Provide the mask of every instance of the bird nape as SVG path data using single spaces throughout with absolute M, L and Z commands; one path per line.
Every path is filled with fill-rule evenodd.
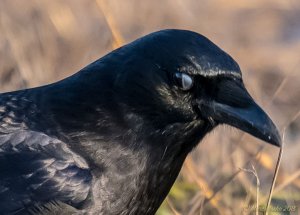
M 227 124 L 235 127 L 276 146 L 280 146 L 280 137 L 274 124 L 264 111 L 255 103 L 245 88 L 239 66 L 231 57 L 202 35 L 187 30 L 162 30 L 143 37 L 110 53 L 89 65 L 74 75 L 55 83 L 35 88 L 0 94 L 0 214 L 86 214 L 122 215 L 131 214 L 154 214 L 168 193 L 176 178 L 188 153 L 197 145 L 206 134 L 220 124 Z

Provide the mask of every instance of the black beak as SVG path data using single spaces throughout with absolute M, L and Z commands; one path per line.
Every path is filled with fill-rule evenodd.
M 254 101 L 245 88 L 241 81 L 233 80 L 226 79 L 219 82 L 216 92 L 213 96 L 215 99 L 205 103 L 199 101 L 198 105 L 202 113 L 204 109 L 205 117 L 210 117 L 218 123 L 224 123 L 233 126 L 250 134 L 273 145 L 280 147 L 281 145 L 281 140 L 280 136 L 276 127 L 272 121 L 269 117 Z

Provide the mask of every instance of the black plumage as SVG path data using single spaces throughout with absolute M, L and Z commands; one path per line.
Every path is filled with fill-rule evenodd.
M 206 134 L 219 124 L 225 123 L 234 126 L 274 145 L 280 145 L 280 138 L 274 125 L 267 115 L 257 106 L 244 87 L 239 66 L 233 59 L 205 37 L 193 32 L 181 30 L 163 30 L 146 36 L 118 49 L 89 65 L 74 75 L 56 83 L 40 87 L 0 94 L 0 210 L 2 214 L 121 214 L 154 214 L 169 191 L 179 172 L 186 156 Z

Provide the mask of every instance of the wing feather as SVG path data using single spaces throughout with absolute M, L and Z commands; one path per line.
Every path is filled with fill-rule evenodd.
M 35 205 L 42 205 L 52 201 L 59 201 L 76 208 L 87 199 L 90 189 L 92 178 L 90 170 L 84 159 L 79 156 L 70 150 L 65 143 L 57 139 L 50 137 L 43 133 L 33 131 L 19 130 L 12 133 L 4 133 L 0 134 L 0 205 L 1 213 L 8 214 L 20 211 L 25 211 Z

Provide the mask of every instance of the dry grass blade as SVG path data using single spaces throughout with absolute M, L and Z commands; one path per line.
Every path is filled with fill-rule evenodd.
M 13 31 L 13 29 L 9 27 L 10 25 L 10 21 L 9 17 L 4 14 L 1 15 L 1 20 L 0 25 L 1 33 L 7 40 L 12 50 L 13 56 L 17 63 L 18 63 L 18 67 L 19 69 L 17 70 L 24 85 L 28 83 L 30 79 L 31 81 L 34 80 L 33 76 L 34 76 L 31 71 L 31 68 L 29 64 L 24 58 L 24 51 L 22 46 L 17 36 Z
M 194 204 L 186 214 L 187 215 L 203 214 L 204 204 L 203 206 L 205 198 L 198 198 L 196 204 Z
M 214 198 L 219 192 L 220 191 L 235 178 L 237 174 L 238 175 L 241 171 L 242 170 L 239 170 L 237 171 L 233 174 L 219 186 L 218 185 L 218 189 L 216 189 L 214 193 L 208 198 L 206 198 L 203 204 L 204 205 L 214 199 Z
M 299 110 L 295 113 L 297 114 L 294 114 L 292 118 L 286 122 L 284 126 L 282 127 L 284 128 L 288 127 L 288 126 L 296 120 L 297 120 L 297 119 L 300 115 L 300 110 Z
M 256 170 L 254 166 L 251 163 L 252 169 L 239 168 L 242 170 L 242 171 L 251 173 L 255 176 L 256 180 L 256 208 L 255 206 L 256 211 L 256 215 L 259 215 L 259 195 L 260 181 Z
M 266 213 L 264 214 L 268 215 L 269 213 L 268 214 L 269 207 L 271 203 L 273 192 L 275 184 L 277 178 L 280 165 L 282 157 L 283 150 L 285 137 L 285 129 L 284 129 L 282 141 L 282 145 L 280 149 L 276 165 L 275 171 L 272 182 L 271 188 L 269 193 L 268 198 L 267 204 L 265 209 Z
M 169 198 L 168 196 L 166 199 L 166 201 L 169 207 L 173 213 L 175 215 L 181 215 L 175 208 L 172 202 Z
M 200 206 L 200 210 L 204 208 L 201 208 L 201 203 L 202 205 L 203 201 L 205 198 L 199 191 L 189 202 L 187 206 L 188 209 L 185 209 L 184 211 L 186 215 L 191 215 L 195 214 L 195 213 L 199 208 Z
M 76 20 L 73 12 L 71 8 L 66 4 L 61 3 L 59 4 L 56 2 L 54 0 L 49 9 L 49 18 L 53 24 L 58 33 L 63 37 L 68 37 L 70 36 L 70 32 L 74 32 L 74 30 L 76 27 Z
M 270 171 L 273 170 L 273 161 L 272 157 L 268 154 L 264 152 L 261 152 L 260 157 L 259 155 L 258 161 L 261 165 L 262 166 L 266 169 Z
M 300 177 L 300 170 L 297 171 L 293 174 L 288 177 L 284 182 L 279 185 L 274 189 L 273 193 L 276 193 L 280 191 L 290 184 L 294 182 L 296 179 Z
M 123 45 L 124 44 L 124 40 L 119 30 L 118 30 L 116 22 L 114 18 L 111 14 L 108 7 L 106 2 L 103 0 L 98 0 L 96 1 L 99 8 L 103 14 L 105 19 L 112 34 L 113 39 L 113 43 L 112 45 L 113 49 L 117 48 Z
M 220 185 L 220 187 L 219 185 L 217 189 L 215 189 L 213 195 L 210 196 L 210 198 L 208 198 L 204 201 L 203 206 L 205 206 L 205 204 L 211 201 L 218 193 L 219 192 L 228 184 L 242 171 L 241 168 L 239 169 L 228 178 L 228 180 L 224 181 L 225 182 Z M 263 147 L 260 147 L 255 154 L 256 155 L 254 155 L 243 165 L 245 166 L 249 165 L 259 154 L 263 149 Z
M 277 88 L 273 95 L 271 100 L 269 101 L 268 105 L 270 105 L 275 99 L 284 88 L 287 83 L 288 83 L 288 79 L 298 71 L 299 66 L 300 62 L 298 62 L 294 67 L 294 69 L 286 75 Z
M 195 169 L 196 169 L 191 158 L 189 157 L 188 156 L 184 164 L 186 168 L 189 172 L 192 177 L 196 183 L 204 193 L 205 197 L 209 199 L 213 196 L 215 196 L 215 195 L 212 189 L 211 189 L 206 181 L 195 173 L 196 172 Z M 214 207 L 218 208 L 218 203 L 217 199 L 215 199 L 211 202 Z

